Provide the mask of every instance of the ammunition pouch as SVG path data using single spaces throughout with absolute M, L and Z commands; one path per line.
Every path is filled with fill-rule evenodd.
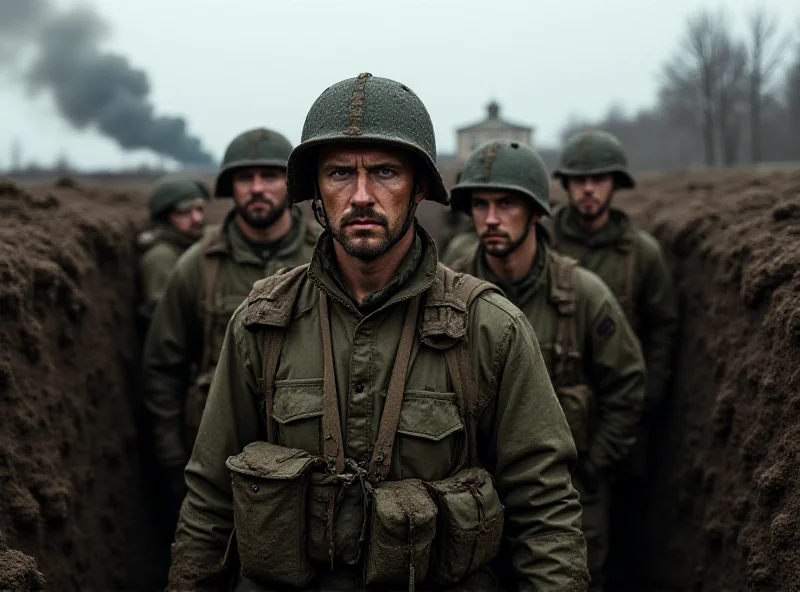
M 400 481 L 379 483 L 373 490 L 371 523 L 365 569 L 366 585 L 407 585 L 411 588 L 425 580 L 427 576 L 436 528 L 437 508 L 423 483 L 418 480 L 411 479 Z
M 445 480 L 427 484 L 437 504 L 438 510 L 437 537 L 435 541 L 433 557 L 432 581 L 442 585 L 454 585 L 463 582 L 491 562 L 499 552 L 503 531 L 504 511 L 491 476 L 486 470 L 478 468 L 468 468 Z
M 306 549 L 307 531 L 306 513 L 312 469 L 317 459 L 304 450 L 290 449 L 259 441 L 249 444 L 239 455 L 228 458 L 226 465 L 231 471 L 234 518 L 242 573 L 247 577 L 258 581 L 303 588 L 313 577 L 315 572 Z

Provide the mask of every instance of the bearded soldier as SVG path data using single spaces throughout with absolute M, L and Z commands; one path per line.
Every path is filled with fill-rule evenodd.
M 515 142 L 491 141 L 476 149 L 466 160 L 460 181 L 451 190 L 451 208 L 472 216 L 479 242 L 468 253 L 450 266 L 454 271 L 468 273 L 498 285 L 530 321 L 539 342 L 555 390 L 571 428 L 580 459 L 572 481 L 580 492 L 592 590 L 603 590 L 603 568 L 609 544 L 610 476 L 632 445 L 644 399 L 645 367 L 638 341 L 611 291 L 595 274 L 578 266 L 576 261 L 552 251 L 539 221 L 550 214 L 549 182 L 544 163 L 532 148 Z
M 209 189 L 199 180 L 183 174 L 166 175 L 158 180 L 149 197 L 151 228 L 139 235 L 137 242 L 142 254 L 139 261 L 139 280 L 141 296 L 140 315 L 145 325 L 149 323 L 156 305 L 162 294 L 170 273 L 181 254 L 202 237 L 204 225 L 204 208 L 210 197 Z
M 156 458 L 162 470 L 164 486 L 176 512 L 185 491 L 183 473 L 201 417 L 226 325 L 231 315 L 252 289 L 254 282 L 284 267 L 303 264 L 310 260 L 316 236 L 309 228 L 299 209 L 289 206 L 286 189 L 286 163 L 293 146 L 281 134 L 265 129 L 256 129 L 244 133 L 233 140 L 226 151 L 214 194 L 219 198 L 233 198 L 234 207 L 220 226 L 210 229 L 201 241 L 186 252 L 177 263 L 154 314 L 144 351 L 145 402 L 152 416 Z
M 535 335 L 525 317 L 490 285 L 440 266 L 432 239 L 415 221 L 416 208 L 424 198 L 447 205 L 447 194 L 434 162 L 436 151 L 432 122 L 422 102 L 405 84 L 363 73 L 327 88 L 309 110 L 300 143 L 289 158 L 288 183 L 292 201 L 312 200 L 324 230 L 309 265 L 279 273 L 259 283 L 231 319 L 194 450 L 186 470 L 187 492 L 177 529 L 170 579 L 172 588 L 297 589 L 334 590 L 367 589 L 498 589 L 491 567 L 503 540 L 521 590 L 585 590 L 588 578 L 578 499 L 569 476 L 577 455 L 564 416 L 552 389 Z

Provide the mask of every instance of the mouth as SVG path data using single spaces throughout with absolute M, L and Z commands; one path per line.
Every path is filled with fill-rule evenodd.
M 382 227 L 381 223 L 372 219 L 364 218 L 359 218 L 347 223 L 346 226 L 351 227 L 358 229 L 372 229 Z

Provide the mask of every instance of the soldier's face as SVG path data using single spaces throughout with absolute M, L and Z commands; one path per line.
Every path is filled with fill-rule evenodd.
M 601 174 L 599 175 L 573 176 L 567 178 L 567 188 L 569 195 L 570 204 L 579 214 L 583 218 L 589 220 L 597 219 L 607 211 L 610 205 L 614 190 L 614 177 L 610 174 Z
M 414 158 L 405 150 L 369 144 L 346 144 L 326 147 L 319 152 L 317 170 L 319 191 L 328 219 L 329 228 L 333 236 L 342 246 L 348 255 L 364 260 L 369 260 L 382 256 L 399 240 L 411 206 L 415 185 L 417 192 L 413 197 L 413 206 L 424 199 L 427 183 L 421 179 L 415 179 Z
M 475 191 L 472 195 L 472 215 L 479 238 L 483 247 L 488 254 L 501 258 L 513 251 L 526 236 L 531 225 L 536 223 L 542 216 L 533 214 L 529 205 L 524 198 L 513 192 L 497 191 Z
M 201 237 L 203 233 L 205 201 L 202 199 L 196 199 L 187 203 L 179 204 L 168 216 L 170 224 L 178 231 L 186 235 L 197 238 Z
M 249 226 L 259 229 L 267 228 L 277 221 L 288 208 L 288 203 L 285 170 L 273 167 L 244 167 L 236 169 L 232 172 L 232 179 L 235 208 L 238 214 Z

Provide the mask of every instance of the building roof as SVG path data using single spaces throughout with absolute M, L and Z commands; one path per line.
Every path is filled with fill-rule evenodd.
M 493 101 L 487 105 L 487 117 L 483 120 L 474 124 L 459 128 L 457 131 L 459 133 L 467 131 L 490 130 L 508 130 L 508 129 L 533 131 L 533 127 L 529 126 L 521 125 L 506 121 L 499 117 L 500 106 L 497 102 Z

